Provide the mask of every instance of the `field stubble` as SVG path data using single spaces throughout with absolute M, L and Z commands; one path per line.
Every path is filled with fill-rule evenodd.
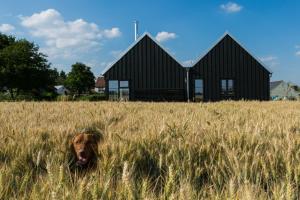
M 198 104 L 174 103 L 143 103 L 135 102 L 125 103 L 103 102 L 96 103 L 78 102 L 36 103 L 0 103 L 0 199 L 192 199 L 300 199 L 300 102 L 227 102 Z M 93 127 L 103 131 L 104 139 L 99 145 L 99 157 L 97 169 L 84 175 L 69 173 L 67 156 L 67 137 L 85 127 Z

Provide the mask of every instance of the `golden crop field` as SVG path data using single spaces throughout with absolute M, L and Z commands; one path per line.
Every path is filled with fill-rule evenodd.
M 0 103 L 0 199 L 193 199 L 300 199 L 300 102 L 242 102 L 198 103 L 149 103 L 131 102 L 127 103 L 107 102 L 59 102 L 47 103 L 21 102 L 17 103 Z M 84 174 L 69 172 L 67 157 L 67 138 L 78 130 L 87 127 L 94 127 L 103 132 L 103 140 L 99 145 L 99 157 L 97 169 Z

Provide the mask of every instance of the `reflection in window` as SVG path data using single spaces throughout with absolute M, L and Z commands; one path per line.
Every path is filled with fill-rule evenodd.
M 222 79 L 221 82 L 221 94 L 224 99 L 230 99 L 234 97 L 234 81 L 231 79 Z
M 126 81 L 110 80 L 109 83 L 109 100 L 120 100 L 125 101 L 129 100 L 129 83 L 130 82 Z
M 226 92 L 227 88 L 227 80 L 221 80 L 222 94 L 224 94 Z
M 119 84 L 117 80 L 110 80 L 108 86 L 109 84 L 109 100 L 118 100 L 119 87 L 118 83 Z
M 120 100 L 123 101 L 128 101 L 129 99 L 129 85 L 128 81 L 120 81 Z
M 229 95 L 233 95 L 234 93 L 234 91 L 233 80 L 228 80 L 227 87 L 228 85 L 227 90 Z
M 195 101 L 199 101 L 203 100 L 203 79 L 195 79 Z
M 120 87 L 127 87 L 128 89 L 129 83 L 128 85 L 128 81 L 120 81 Z

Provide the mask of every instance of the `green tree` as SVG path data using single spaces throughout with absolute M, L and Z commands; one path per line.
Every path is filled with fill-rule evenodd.
M 65 83 L 66 77 L 67 79 L 66 73 L 62 70 L 59 72 L 58 73 L 56 69 L 55 69 L 57 73 L 56 82 L 55 80 L 57 86 L 58 85 L 64 85 Z
M 65 83 L 66 87 L 73 93 L 77 94 L 81 94 L 85 92 L 90 92 L 93 87 L 94 89 L 95 83 L 95 78 L 92 72 L 91 71 L 90 67 L 89 67 L 82 63 L 77 63 L 72 65 L 72 68 L 70 73 L 68 73 Z
M 1 33 L 0 34 L 0 50 L 1 50 L 14 43 L 15 43 L 16 40 L 15 37 L 6 35 Z
M 2 34 L 0 32 L 0 54 L 2 50 L 12 44 L 15 43 L 15 38 L 11 36 L 6 36 L 8 35 Z M 4 60 L 0 59 L 0 90 L 1 90 L 3 86 L 4 88 L 4 80 L 5 78 L 3 73 L 4 69 L 3 65 L 4 65 L 3 61 Z
M 59 75 L 61 79 L 62 78 L 64 81 L 67 77 L 67 75 L 66 74 L 62 69 Z
M 55 81 L 55 85 L 64 85 L 65 83 L 66 77 L 67 77 L 65 72 L 62 70 L 59 72 L 58 72 L 57 68 L 54 68 L 52 74 L 53 78 Z
M 55 80 L 55 85 L 60 85 L 58 83 L 59 77 L 59 73 L 57 69 L 58 68 L 54 68 L 52 72 L 53 79 Z
M 49 89 L 54 84 L 54 80 L 53 71 L 50 67 L 47 60 L 45 55 L 39 52 L 39 47 L 35 44 L 24 39 L 18 40 L 10 36 L 6 36 L 2 34 L 0 37 L 0 87 L 7 87 L 13 100 L 21 91 L 25 92 L 29 92 L 33 94 L 39 94 L 40 91 Z

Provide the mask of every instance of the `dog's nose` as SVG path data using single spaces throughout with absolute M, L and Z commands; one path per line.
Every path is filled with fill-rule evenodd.
M 84 150 L 80 150 L 79 153 L 80 156 L 85 156 L 85 154 Z

